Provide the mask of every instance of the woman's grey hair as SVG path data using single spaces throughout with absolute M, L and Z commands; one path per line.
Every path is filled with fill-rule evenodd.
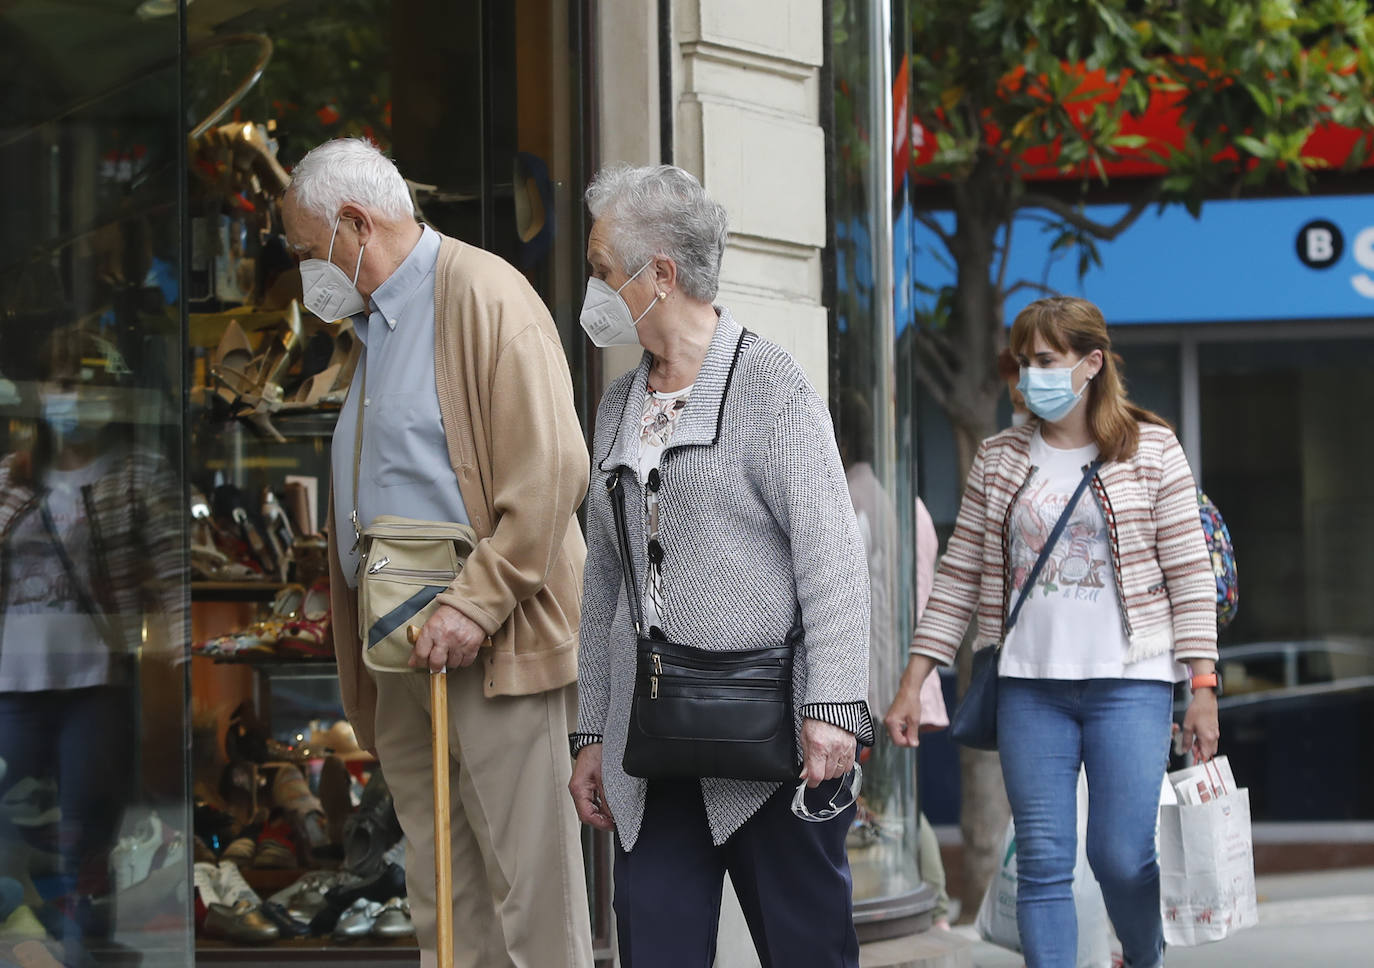
M 585 199 L 592 218 L 604 221 L 612 251 L 626 273 L 633 273 L 654 257 L 667 257 L 676 264 L 680 288 L 689 298 L 710 302 L 718 291 L 720 267 L 728 237 L 728 217 L 724 207 L 710 198 L 695 177 L 681 168 L 669 165 L 635 167 L 624 163 L 602 168 L 586 191 Z
M 328 141 L 311 150 L 295 167 L 288 190 L 304 209 L 332 223 L 342 207 L 350 203 L 364 207 L 392 220 L 414 219 L 414 208 L 409 189 L 394 163 L 368 140 L 349 138 Z

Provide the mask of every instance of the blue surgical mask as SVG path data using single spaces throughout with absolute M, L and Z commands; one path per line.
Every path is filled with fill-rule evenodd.
M 1071 367 L 1043 368 L 1021 367 L 1021 375 L 1017 388 L 1023 396 L 1029 409 L 1041 419 L 1052 423 L 1061 419 L 1074 409 L 1081 399 L 1087 387 L 1087 381 L 1077 393 L 1073 389 L 1073 374 L 1086 358 Z
M 84 443 L 97 438 L 104 432 L 114 416 L 109 400 L 97 395 L 83 395 L 77 392 L 44 393 L 42 400 L 42 410 L 44 420 L 56 436 L 64 442 L 75 444 Z

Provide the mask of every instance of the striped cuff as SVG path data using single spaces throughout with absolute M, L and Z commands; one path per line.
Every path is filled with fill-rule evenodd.
M 873 723 L 867 701 L 860 700 L 848 703 L 812 703 L 801 706 L 800 713 L 802 717 L 825 722 L 839 727 L 853 733 L 860 744 L 867 747 L 873 747 L 875 738 Z
M 569 734 L 570 747 L 572 757 L 576 758 L 580 751 L 587 746 L 602 743 L 604 738 L 601 734 L 587 733 L 578 733 Z

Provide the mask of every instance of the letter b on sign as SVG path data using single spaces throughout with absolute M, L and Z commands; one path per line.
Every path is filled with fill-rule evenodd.
M 1299 259 L 1307 266 L 1314 269 L 1328 269 L 1339 261 L 1343 253 L 1344 244 L 1342 234 L 1336 225 L 1326 220 L 1315 220 L 1306 224 L 1300 229 L 1296 242 L 1296 248 Z

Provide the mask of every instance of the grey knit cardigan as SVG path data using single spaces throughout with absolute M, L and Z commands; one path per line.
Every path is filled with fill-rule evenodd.
M 660 541 L 664 549 L 662 627 L 668 639 L 701 648 L 742 649 L 783 643 L 799 606 L 806 635 L 793 665 L 798 730 L 803 715 L 844 726 L 870 745 L 874 728 L 866 702 L 869 661 L 869 591 L 866 558 L 826 407 L 795 361 L 779 347 L 744 331 L 724 308 L 696 383 L 660 464 Z M 607 479 L 618 467 L 625 470 L 628 530 L 637 587 L 642 589 L 646 560 L 643 483 L 638 480 L 639 427 L 652 357 L 647 352 L 638 368 L 616 380 L 605 392 L 597 412 L 587 512 L 588 540 L 579 657 L 579 713 L 573 748 L 603 741 L 603 782 L 623 848 L 631 851 L 640 832 L 648 781 L 625 774 L 623 762 L 635 675 L 636 638 L 625 593 Z M 719 845 L 750 818 L 779 787 L 777 783 L 705 778 L 700 782 L 713 840 Z

